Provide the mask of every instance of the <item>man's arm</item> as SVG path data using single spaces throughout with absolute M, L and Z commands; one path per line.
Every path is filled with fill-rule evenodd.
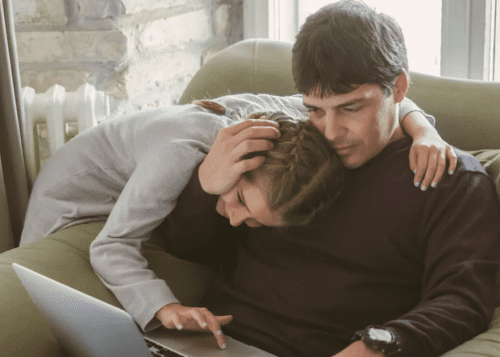
M 423 216 L 420 234 L 425 251 L 422 286 L 422 296 L 421 303 L 411 311 L 396 320 L 387 322 L 384 326 L 392 329 L 401 340 L 404 356 L 437 356 L 468 340 L 487 329 L 490 323 L 495 303 L 495 291 L 500 253 L 500 209 L 493 185 L 490 180 L 484 173 L 461 170 L 441 184 L 439 188 L 433 191 Z M 476 160 L 470 159 L 469 163 L 479 165 Z
M 383 326 L 393 331 L 398 338 L 402 349 L 401 357 L 438 356 L 485 331 L 490 324 L 495 303 L 496 278 L 500 262 L 500 205 L 495 195 L 495 191 L 490 179 L 483 172 L 465 172 L 460 165 L 456 173 L 442 182 L 436 190 L 424 194 L 431 194 L 422 216 L 422 224 L 419 229 L 419 236 L 424 256 L 422 268 L 422 296 L 420 302 L 414 309 L 394 320 L 386 322 Z M 334 357 L 358 357 L 356 341 Z

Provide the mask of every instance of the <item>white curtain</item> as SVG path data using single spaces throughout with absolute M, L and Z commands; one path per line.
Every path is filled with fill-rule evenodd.
M 14 23 L 11 0 L 1 0 L 0 17 L 0 252 L 13 248 L 18 245 L 29 195 L 25 166 L 23 156 L 19 119 L 21 115 L 20 84 L 15 37 Z

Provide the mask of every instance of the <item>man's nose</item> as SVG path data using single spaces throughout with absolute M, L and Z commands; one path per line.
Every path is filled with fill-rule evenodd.
M 331 142 L 335 141 L 340 135 L 341 137 L 341 126 L 338 120 L 338 119 L 333 111 L 328 111 L 326 112 L 325 121 L 325 126 L 324 133 L 323 133 L 326 139 Z

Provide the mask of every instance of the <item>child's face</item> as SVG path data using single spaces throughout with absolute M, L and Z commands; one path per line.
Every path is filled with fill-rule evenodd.
M 261 175 L 256 175 L 254 179 L 250 181 L 242 176 L 233 188 L 219 197 L 216 210 L 221 215 L 229 219 L 232 226 L 238 226 L 244 222 L 250 227 L 259 227 L 263 225 L 268 226 L 280 226 L 280 213 L 277 211 L 271 211 L 268 201 L 269 194 L 267 189 L 268 185 L 268 180 Z

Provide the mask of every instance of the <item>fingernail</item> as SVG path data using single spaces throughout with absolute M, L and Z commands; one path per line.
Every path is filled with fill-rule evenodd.
M 205 322 L 204 321 L 202 325 L 205 327 L 207 326 L 207 323 Z
M 182 326 L 181 324 L 177 326 L 178 331 L 179 330 L 182 330 L 183 328 L 183 324 Z
M 226 343 L 223 343 L 221 347 L 221 349 L 226 349 L 227 346 Z
M 414 183 L 415 187 L 419 187 L 420 183 L 421 182 L 416 182 Z
M 218 336 L 222 335 L 222 331 L 220 330 L 219 329 L 216 333 L 218 334 L 216 335 L 220 335 Z
M 422 191 L 426 191 L 427 189 L 427 187 L 426 186 L 422 186 L 421 189 Z
M 453 175 L 454 171 L 453 170 L 449 170 L 448 174 L 449 172 L 449 175 Z
M 437 183 L 433 182 L 432 181 L 431 186 L 432 188 L 436 188 L 437 187 Z
M 415 170 L 413 170 L 413 172 L 415 175 L 417 171 Z

